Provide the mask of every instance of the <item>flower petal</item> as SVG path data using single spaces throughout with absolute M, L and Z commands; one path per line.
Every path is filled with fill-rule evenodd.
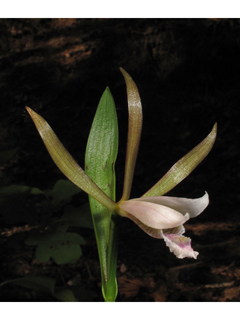
M 181 213 L 168 207 L 161 205 L 149 202 L 134 200 L 127 200 L 129 201 L 120 202 L 119 205 L 120 208 L 126 212 L 120 212 L 120 214 L 127 217 L 131 219 L 131 215 L 133 216 L 149 227 L 156 229 L 167 229 L 176 227 L 186 222 L 190 217 L 188 213 L 183 217 Z
M 150 236 L 154 238 L 161 239 L 163 239 L 162 232 L 162 230 L 160 229 L 156 229 L 148 226 L 143 223 L 138 219 L 131 214 L 128 214 L 128 218 L 132 220 L 135 223 L 146 233 Z
M 170 251 L 171 252 L 175 254 L 177 258 L 182 259 L 186 257 L 191 258 L 197 259 L 197 257 L 199 253 L 193 250 L 191 246 L 191 239 L 182 235 L 176 234 L 164 234 L 164 232 L 162 232 L 162 235 L 165 242 L 168 247 L 169 247 Z
M 183 214 L 184 215 L 188 212 L 190 216 L 190 218 L 193 218 L 197 216 L 208 206 L 209 202 L 209 197 L 207 192 L 205 192 L 205 195 L 200 198 L 194 199 L 182 198 L 178 197 L 158 196 L 160 197 L 144 197 L 133 200 L 145 202 L 149 202 L 161 205 L 166 206 Z
M 128 214 L 128 218 L 132 220 L 135 223 L 146 233 L 150 236 L 154 238 L 161 239 L 163 239 L 163 234 L 161 229 L 156 229 L 148 226 L 143 223 L 138 219 L 131 214 Z M 179 226 L 169 229 L 165 229 L 164 232 L 164 234 L 178 234 L 182 235 L 185 231 L 185 229 L 183 225 L 179 225 Z

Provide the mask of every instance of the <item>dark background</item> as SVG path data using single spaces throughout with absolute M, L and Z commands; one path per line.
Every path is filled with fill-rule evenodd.
M 47 120 L 63 143 L 80 165 L 84 166 L 84 154 L 88 135 L 97 105 L 105 87 L 109 86 L 116 104 L 119 122 L 120 147 L 116 165 L 117 183 L 117 200 L 121 197 L 127 133 L 127 105 L 125 84 L 119 69 L 120 65 L 132 76 L 138 87 L 142 101 L 144 118 L 142 137 L 133 184 L 132 197 L 139 197 L 161 178 L 174 163 L 207 136 L 215 122 L 218 122 L 218 136 L 213 149 L 209 155 L 189 177 L 168 194 L 173 196 L 200 197 L 206 189 L 210 196 L 210 205 L 199 217 L 186 223 L 186 235 L 191 237 L 193 249 L 200 252 L 197 261 L 190 259 L 178 260 L 166 247 L 163 241 L 150 238 L 130 221 L 122 219 L 119 228 L 119 250 L 117 271 L 119 287 L 118 301 L 240 301 L 239 198 L 239 167 L 240 39 L 240 19 L 0 19 L 0 151 L 20 147 L 14 158 L 0 168 L 0 186 L 5 187 L 13 184 L 26 185 L 44 189 L 52 187 L 58 179 L 64 178 L 48 155 L 38 134 L 24 107 L 29 106 Z M 30 257 L 35 254 L 20 241 L 18 247 L 9 249 L 6 231 L 17 227 L 3 222 L 1 228 L 1 281 L 13 279 L 26 275 L 55 275 L 59 283 L 78 276 L 79 301 L 101 301 L 100 274 L 96 245 L 93 230 L 80 230 L 87 242 L 83 247 L 83 255 L 76 264 L 59 266 L 52 262 L 40 264 Z M 6 286 L 1 288 L 0 296 L 2 301 L 54 301 L 52 297 L 18 287 Z M 87 201 L 87 195 L 81 194 L 81 202 Z M 23 232 L 24 223 L 19 225 L 18 233 Z

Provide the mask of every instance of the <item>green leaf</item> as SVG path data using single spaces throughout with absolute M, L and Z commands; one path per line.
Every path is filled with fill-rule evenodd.
M 147 197 L 160 196 L 168 192 L 178 184 L 190 174 L 197 166 L 208 154 L 212 148 L 214 144 L 216 138 L 217 132 L 217 123 L 215 123 L 212 130 L 206 138 L 188 153 L 172 166 L 170 170 L 148 191 L 142 197 Z
M 23 278 L 18 278 L 13 280 L 9 280 L 1 283 L 0 287 L 7 284 L 11 284 L 15 285 L 34 290 L 39 290 L 51 295 L 61 301 L 66 302 L 77 302 L 77 300 L 72 290 L 64 288 L 55 288 L 56 279 L 44 276 L 27 276 Z
M 47 192 L 46 191 L 46 195 L 52 197 L 52 202 L 51 200 L 52 206 L 53 206 L 58 208 L 63 206 L 70 202 L 73 196 L 81 192 L 81 189 L 71 182 L 72 181 L 66 180 L 61 180 L 63 179 L 59 180 L 58 180 L 51 191 Z
M 44 192 L 41 190 L 40 189 L 27 186 L 17 185 L 9 185 L 11 186 L 4 187 L 0 189 L 0 202 L 5 200 L 6 197 L 10 197 L 14 195 L 24 194 L 26 193 L 35 195 L 39 194 L 43 194 Z
M 92 125 L 88 140 L 85 157 L 85 171 L 98 186 L 115 202 L 115 165 L 118 149 L 118 125 L 115 104 L 109 88 L 107 87 L 100 100 Z M 117 253 L 117 228 L 116 223 L 117 217 L 111 210 L 107 208 L 90 196 L 89 198 L 97 243 L 101 269 L 102 285 L 102 290 L 105 301 L 115 301 L 117 294 L 116 269 Z
M 73 290 L 67 289 L 56 289 L 56 291 L 54 295 L 55 297 L 61 301 L 66 302 L 77 302 L 77 300 L 73 292 L 71 291 Z
M 42 290 L 52 294 L 54 293 L 54 289 L 56 280 L 49 277 L 41 276 L 27 276 L 23 278 L 13 279 L 15 280 L 9 280 L 1 283 L 0 286 L 0 287 L 7 284 L 12 284 L 31 289 L 36 290 Z
M 80 257 L 82 255 L 82 251 L 80 245 L 85 245 L 85 240 L 79 235 L 75 233 L 70 233 L 57 230 L 59 229 L 50 228 L 44 231 L 40 230 L 32 230 L 29 237 L 24 241 L 28 245 L 37 245 L 36 255 L 39 261 L 44 262 L 48 261 L 51 257 L 58 265 L 69 263 L 73 263 L 77 261 Z

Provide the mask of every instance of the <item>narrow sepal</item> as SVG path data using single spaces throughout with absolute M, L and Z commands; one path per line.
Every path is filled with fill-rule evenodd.
M 139 146 L 140 142 L 142 127 L 142 106 L 140 97 L 137 86 L 133 80 L 130 76 L 124 69 L 120 68 L 120 70 L 124 77 L 126 84 L 127 89 L 128 109 L 129 116 L 128 125 L 128 133 L 127 144 L 126 159 L 125 168 L 124 183 L 122 199 L 120 200 L 128 200 L 130 197 L 130 195 L 132 184 L 135 167 Z
M 30 115 L 50 155 L 55 163 L 59 169 L 67 178 L 84 191 L 93 197 L 98 201 L 108 208 L 112 210 L 116 209 L 116 205 L 113 200 L 104 193 L 89 177 L 73 158 L 65 148 L 47 122 L 39 115 L 30 108 L 26 106 L 26 109 Z
M 217 132 L 217 123 L 215 123 L 212 130 L 208 136 L 200 143 L 171 167 L 169 171 L 149 190 L 141 197 L 147 197 L 160 196 L 167 193 L 189 175 L 197 166 L 208 154 L 212 148 L 214 144 L 216 138 Z

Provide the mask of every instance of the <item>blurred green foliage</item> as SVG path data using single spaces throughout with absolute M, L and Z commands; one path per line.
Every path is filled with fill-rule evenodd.
M 72 290 L 65 288 L 56 287 L 55 282 L 56 284 L 56 280 L 52 278 L 44 276 L 27 276 L 25 277 L 7 281 L 0 283 L 0 287 L 7 284 L 11 284 L 26 288 L 33 290 L 36 290 L 41 291 L 46 294 L 49 294 L 61 301 L 68 302 L 76 302 L 77 300 Z
M 40 262 L 47 262 L 51 258 L 59 265 L 74 263 L 82 256 L 82 251 L 81 246 L 87 242 L 78 233 L 68 232 L 69 227 L 76 227 L 93 228 L 90 208 L 88 203 L 80 206 L 74 206 L 71 204 L 73 196 L 81 192 L 81 190 L 68 180 L 58 180 L 52 189 L 43 191 L 37 188 L 27 186 L 15 185 L 8 186 L 0 189 L 0 220 L 1 224 L 10 227 L 18 226 L 23 223 L 31 225 L 31 229 L 28 233 L 26 238 L 26 233 L 14 234 L 6 238 L 8 245 L 15 248 L 19 247 L 19 241 L 22 241 L 26 245 L 35 247 L 36 257 Z M 7 284 L 11 284 L 42 291 L 50 293 L 54 297 L 62 301 L 76 301 L 74 294 L 67 286 L 55 288 L 55 279 L 42 276 L 30 276 L 2 282 L 0 286 Z M 21 237 L 15 236 L 20 234 Z

